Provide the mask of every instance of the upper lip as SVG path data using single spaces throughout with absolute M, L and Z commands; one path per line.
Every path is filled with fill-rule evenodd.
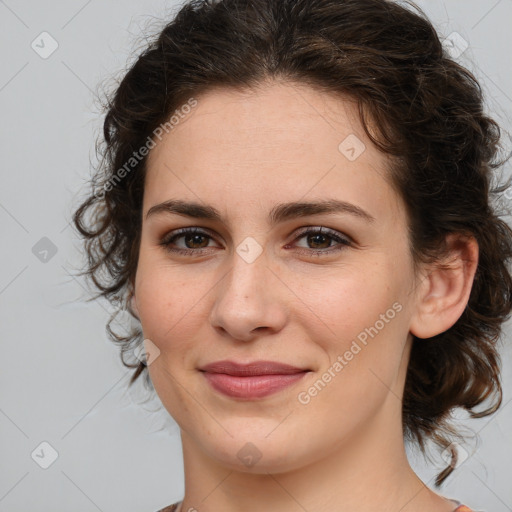
M 200 370 L 205 372 L 214 373 L 219 373 L 236 376 L 276 375 L 289 374 L 304 372 L 309 370 L 278 362 L 261 360 L 245 364 L 227 360 L 222 360 L 211 363 L 201 367 Z

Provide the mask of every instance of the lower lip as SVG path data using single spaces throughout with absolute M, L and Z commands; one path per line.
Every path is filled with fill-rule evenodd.
M 307 372 L 303 372 L 292 374 L 267 375 L 249 376 L 245 377 L 228 375 L 226 374 L 202 372 L 209 384 L 216 390 L 230 397 L 248 399 L 255 399 L 267 396 L 282 390 L 292 385 L 302 379 Z

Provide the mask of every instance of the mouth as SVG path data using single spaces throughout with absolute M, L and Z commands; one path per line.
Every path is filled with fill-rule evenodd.
M 283 390 L 298 382 L 311 370 L 272 361 L 257 361 L 247 364 L 243 364 L 225 360 L 205 365 L 199 369 L 212 389 L 226 396 L 247 400 L 259 399 Z

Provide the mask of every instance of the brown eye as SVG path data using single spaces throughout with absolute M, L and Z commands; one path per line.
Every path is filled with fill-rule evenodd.
M 180 238 L 182 235 L 188 248 L 203 248 L 204 246 L 204 240 L 208 245 L 207 237 L 201 234 L 193 233 L 195 234 L 190 234 L 180 235 Z M 202 247 L 190 247 L 189 244 L 194 245 L 194 244 L 198 244 Z M 201 243 L 201 239 L 203 243 L 202 245 Z
M 330 245 L 330 237 L 328 235 L 316 233 L 317 234 L 313 234 L 307 235 L 307 237 L 308 243 L 312 243 L 316 249 L 321 248 L 328 248 Z M 325 244 L 327 240 L 327 247 L 325 247 Z M 324 247 L 320 246 L 324 245 Z
M 299 234 L 299 236 L 294 240 L 305 238 L 307 243 L 312 248 L 309 250 L 301 250 L 300 253 L 312 253 L 319 256 L 323 254 L 328 254 L 345 249 L 348 246 L 352 245 L 349 239 L 341 236 L 338 232 L 326 228 L 320 227 L 321 228 L 309 229 Z M 331 241 L 335 241 L 338 245 L 333 247 Z
M 160 245 L 164 247 L 167 251 L 187 255 L 191 255 L 197 253 L 201 254 L 204 249 L 208 249 L 208 243 L 214 238 L 207 233 L 196 228 L 184 228 L 173 232 L 172 232 L 166 236 L 160 241 Z M 183 238 L 185 246 L 184 248 L 174 247 L 175 241 Z

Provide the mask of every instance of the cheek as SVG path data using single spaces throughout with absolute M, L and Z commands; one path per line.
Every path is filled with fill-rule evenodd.
M 148 258 L 142 257 L 139 262 L 139 266 L 135 283 L 138 309 L 144 337 L 150 339 L 160 351 L 161 361 L 170 372 L 181 374 L 194 368 L 199 350 L 205 345 L 204 334 L 207 325 L 211 298 L 218 276 L 206 269 L 199 278 L 199 271 L 196 267 L 188 272 L 181 267 L 172 265 L 154 257 L 152 261 Z
M 388 261 L 344 272 L 342 277 L 331 276 L 322 283 L 311 281 L 309 289 L 302 292 L 308 297 L 307 304 L 311 310 L 308 337 L 321 347 L 326 357 L 312 389 L 304 389 L 303 399 L 317 402 L 315 407 L 330 409 L 333 403 L 337 403 L 335 415 L 352 415 L 356 409 L 364 416 L 377 407 L 400 380 L 400 369 L 403 362 L 404 347 L 407 341 L 408 325 L 404 290 L 408 287 L 408 274 L 397 270 L 400 266 Z
M 320 340 L 330 350 L 346 350 L 352 340 L 358 338 L 364 342 L 365 336 L 369 336 L 368 331 L 375 333 L 374 327 L 380 332 L 391 332 L 390 324 L 396 324 L 399 307 L 392 308 L 394 303 L 401 303 L 403 284 L 395 269 L 385 262 L 362 266 L 334 270 L 320 279 L 306 279 L 301 283 L 300 294 L 305 304 L 304 311 L 309 311 L 308 317 L 311 321 L 309 325 L 311 339 Z M 325 333 L 319 338 L 319 332 Z
M 183 273 L 159 261 L 149 261 L 143 257 L 139 260 L 136 282 L 137 303 L 144 337 L 150 339 L 159 350 L 158 356 L 148 368 L 149 375 L 158 396 L 171 416 L 179 421 L 180 426 L 186 426 L 200 420 L 200 415 L 190 402 L 191 389 L 184 385 L 193 369 L 193 360 L 190 355 L 191 349 L 197 343 L 198 335 L 194 334 L 202 323 L 198 318 L 200 310 L 200 300 L 205 292 L 197 285 L 192 287 L 189 280 L 183 277 Z
M 332 328 L 336 334 L 323 337 L 322 348 L 326 356 L 325 362 L 311 381 L 297 392 L 302 393 L 296 397 L 301 406 L 307 408 L 309 417 L 329 418 L 329 422 L 323 422 L 321 427 L 326 438 L 336 439 L 364 427 L 373 415 L 377 414 L 386 401 L 390 401 L 398 414 L 400 403 L 404 347 L 407 337 L 407 333 L 403 304 L 389 293 L 379 293 L 382 289 L 368 289 L 366 294 L 348 302 L 344 302 L 346 309 L 323 310 L 325 315 L 339 311 L 336 322 L 332 321 Z M 337 304 L 333 301 L 332 308 Z
M 168 339 L 177 338 L 174 334 L 182 329 L 180 323 L 187 317 L 187 311 L 193 315 L 193 310 L 190 303 L 194 301 L 194 291 L 190 284 L 181 279 L 175 279 L 178 275 L 177 271 L 158 261 L 141 251 L 136 277 L 135 287 L 137 299 L 137 305 L 142 326 L 145 337 L 150 339 L 163 351 Z

